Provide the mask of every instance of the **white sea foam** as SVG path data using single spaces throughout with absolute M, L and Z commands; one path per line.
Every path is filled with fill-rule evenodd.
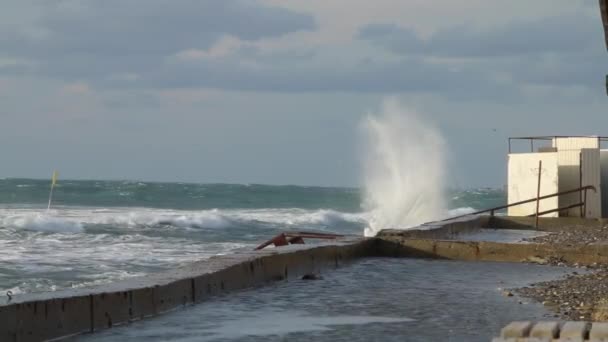
M 0 227 L 7 227 L 26 230 L 59 233 L 79 233 L 84 231 L 82 224 L 71 220 L 45 213 L 24 213 L 26 214 L 4 216 L 0 216 Z
M 222 229 L 237 226 L 254 227 L 258 225 L 268 225 L 278 228 L 307 228 L 339 231 L 345 227 L 364 227 L 374 223 L 376 218 L 375 212 L 347 213 L 328 209 L 310 210 L 296 208 L 286 209 L 241 209 L 186 211 L 162 209 L 138 208 L 71 208 L 53 210 L 49 213 L 38 209 L 0 209 L 0 228 L 6 228 L 53 233 L 80 233 L 85 231 L 87 225 L 108 225 L 118 229 L 165 227 L 171 227 L 185 229 Z M 449 210 L 447 217 L 462 215 L 474 212 L 473 208 L 466 207 Z
M 475 209 L 470 207 L 461 207 L 463 208 L 458 208 L 449 210 L 447 217 L 453 217 L 470 214 L 478 210 Z
M 14 292 L 52 291 L 59 288 L 88 286 L 148 273 L 208 258 L 214 255 L 230 253 L 237 249 L 251 250 L 260 242 L 275 234 L 272 230 L 323 230 L 342 233 L 355 233 L 367 226 L 371 213 L 347 213 L 331 210 L 283 209 L 241 209 L 188 211 L 142 208 L 111 208 L 59 207 L 47 213 L 45 209 L 24 208 L 20 209 L 0 209 L 0 261 L 12 272 L 0 280 L 0 292 L 10 289 Z
M 295 209 L 271 209 L 249 210 L 244 210 L 232 213 L 233 217 L 238 220 L 244 222 L 248 221 L 255 222 L 262 222 L 271 223 L 276 225 L 297 226 L 304 226 L 309 225 L 320 226 L 330 228 L 333 226 L 347 224 L 364 224 L 367 220 L 367 214 L 363 213 L 346 213 L 327 209 L 315 210 Z
M 221 229 L 236 226 L 243 226 L 254 227 L 258 225 L 270 225 L 280 228 L 303 227 L 323 229 L 341 228 L 347 225 L 366 225 L 369 215 L 365 213 L 346 213 L 328 209 L 310 210 L 296 208 L 286 209 L 239 209 L 186 211 L 180 210 L 137 208 L 65 208 L 51 211 L 51 214 L 46 214 L 43 210 L 31 209 L 0 209 L 0 227 L 48 232 L 64 233 L 82 232 L 87 225 L 110 225 L 116 228 L 159 227 L 163 226 L 179 228 L 202 229 Z
M 339 226 L 345 224 L 362 224 L 366 221 L 365 214 L 344 213 L 331 210 L 278 209 L 234 210 L 213 210 L 189 211 L 138 209 L 130 212 L 97 212 L 95 216 L 87 219 L 89 223 L 98 224 L 105 224 L 132 227 L 144 226 L 148 227 L 159 226 L 169 226 L 181 228 L 193 228 L 220 229 L 238 225 L 245 225 L 254 226 L 260 224 L 282 225 L 286 227 L 299 226 L 313 226 L 326 227 Z
M 192 211 L 183 211 L 144 209 L 143 208 L 124 212 L 125 211 L 114 212 L 110 210 L 88 218 L 88 223 L 95 224 L 103 224 L 132 227 L 143 226 L 149 227 L 154 226 L 172 226 L 182 228 L 223 228 L 228 227 L 230 223 L 226 216 L 221 213 L 217 210 L 207 210 L 194 212 Z
M 444 143 L 438 131 L 415 113 L 402 107 L 395 99 L 389 99 L 384 102 L 382 113 L 368 116 L 363 123 L 365 138 L 365 158 L 363 162 L 365 193 L 364 207 L 371 213 L 369 225 L 365 230 L 365 236 L 374 236 L 382 229 L 389 228 L 406 229 L 422 223 L 435 220 L 446 216 L 444 189 Z

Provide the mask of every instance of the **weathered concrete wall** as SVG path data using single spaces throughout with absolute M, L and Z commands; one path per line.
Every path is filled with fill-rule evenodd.
M 382 256 L 393 257 L 414 257 L 448 259 L 470 261 L 492 261 L 515 262 L 555 258 L 571 263 L 578 263 L 584 265 L 596 263 L 608 263 L 608 245 L 602 244 L 592 244 L 583 246 L 560 246 L 530 243 L 508 243 L 481 241 L 454 240 L 459 234 L 473 231 L 482 227 L 514 229 L 534 229 L 534 218 L 520 217 L 491 217 L 484 216 L 455 221 L 425 225 L 428 229 L 414 230 L 385 230 L 378 233 L 377 249 Z M 557 232 L 562 231 L 591 229 L 604 226 L 605 220 L 597 219 L 565 218 L 541 218 L 539 230 Z M 429 226 L 437 227 L 429 230 Z
M 558 148 L 559 182 L 559 191 L 566 191 L 580 187 L 580 169 L 581 149 L 599 149 L 599 139 L 595 137 L 580 137 L 564 138 L 560 137 L 553 140 L 553 147 Z M 565 207 L 579 202 L 580 198 L 578 194 L 571 194 L 559 197 L 559 207 Z M 566 216 L 579 216 L 581 211 L 577 208 L 569 209 Z
M 0 341 L 19 342 L 39 341 L 98 331 L 163 313 L 183 306 L 204 301 L 213 296 L 231 291 L 258 286 L 274 281 L 293 279 L 307 273 L 315 273 L 325 268 L 337 267 L 356 258 L 377 256 L 388 257 L 418 257 L 476 261 L 504 261 L 519 262 L 535 258 L 560 258 L 565 261 L 589 264 L 597 262 L 608 263 L 608 245 L 588 245 L 584 247 L 554 247 L 538 244 L 520 244 L 450 240 L 461 234 L 474 231 L 483 227 L 532 229 L 534 218 L 518 217 L 497 217 L 479 216 L 425 224 L 414 230 L 382 230 L 376 239 L 346 238 L 330 244 L 291 246 L 254 252 L 243 252 L 214 258 L 194 263 L 179 269 L 86 289 L 71 290 L 16 296 L 10 302 L 5 298 L 0 299 Z M 555 231 L 603 226 L 605 220 L 588 220 L 577 218 L 541 218 L 540 230 Z
M 444 239 L 449 239 L 457 237 L 459 235 L 478 230 L 483 227 L 489 227 L 490 216 L 473 216 L 459 219 L 427 223 L 420 226 L 416 229 L 408 230 L 402 230 L 392 229 L 382 230 L 377 236 L 378 238 L 385 239 L 389 239 L 393 237 L 404 238 Z
M 535 198 L 537 197 L 538 187 L 539 163 L 542 160 L 541 179 L 541 187 L 540 192 L 541 196 L 558 193 L 558 153 L 519 153 L 517 154 L 509 154 L 508 159 L 508 203 L 514 203 Z M 513 216 L 526 216 L 536 213 L 536 202 L 532 202 L 526 204 L 515 206 L 508 208 L 508 215 Z M 554 197 L 542 200 L 541 199 L 539 211 L 546 211 L 558 208 L 558 197 Z M 559 213 L 551 213 L 543 216 L 552 217 L 556 217 Z
M 600 180 L 601 193 L 602 213 L 602 217 L 608 217 L 608 150 L 600 150 L 601 179 Z
M 577 263 L 583 265 L 590 265 L 594 263 L 608 263 L 608 245 L 588 245 L 583 248 L 579 246 L 553 246 L 533 243 L 525 244 L 476 241 L 441 240 L 396 238 L 382 239 L 379 243 L 386 257 L 416 257 L 471 261 L 521 262 L 555 258 L 568 263 Z
M 291 279 L 329 267 L 335 267 L 359 257 L 378 254 L 376 241 L 357 238 L 348 238 L 331 244 L 294 246 L 221 256 L 191 264 L 184 268 L 87 289 L 71 290 L 16 296 L 10 301 L 5 298 L 0 301 L 0 341 L 13 342 L 41 341 L 102 330 L 172 310 L 179 307 L 203 301 L 214 295 L 265 284 L 273 281 Z
M 586 196 L 585 217 L 590 218 L 602 218 L 601 195 L 601 172 L 600 153 L 599 149 L 581 149 L 581 180 L 579 184 L 583 186 L 593 185 L 597 191 L 587 191 Z M 584 191 L 582 196 L 585 196 Z
M 608 224 L 608 220 L 604 219 L 590 219 L 575 217 L 561 217 L 559 218 L 540 218 L 538 230 L 542 231 L 557 232 L 562 231 L 590 229 L 607 226 Z M 494 228 L 535 230 L 535 217 L 529 217 L 495 216 L 488 218 L 488 223 L 485 227 Z

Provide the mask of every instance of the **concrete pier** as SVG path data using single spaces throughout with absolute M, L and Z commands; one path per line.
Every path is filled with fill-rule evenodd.
M 358 258 L 379 256 L 386 257 L 405 257 L 434 258 L 473 261 L 496 261 L 521 262 L 554 258 L 578 264 L 608 263 L 608 244 L 587 244 L 583 249 L 579 246 L 554 246 L 532 243 L 513 243 L 482 241 L 470 241 L 460 239 L 463 235 L 483 228 L 504 229 L 533 229 L 534 221 L 530 218 L 495 217 L 479 216 L 426 224 L 412 230 L 384 230 L 375 238 L 349 237 L 318 245 L 295 245 L 252 252 L 241 252 L 192 263 L 186 267 L 91 288 L 58 291 L 54 292 L 19 295 L 9 300 L 7 296 L 0 299 L 0 341 L 21 342 L 52 340 L 85 333 L 91 333 L 160 314 L 181 307 L 201 302 L 211 297 L 237 290 L 259 286 L 275 281 L 294 279 L 306 274 L 319 272 L 324 269 L 337 267 Z M 558 218 L 541 218 L 538 230 L 554 232 L 576 229 L 580 230 L 602 227 L 608 222 L 600 219 Z M 531 326 L 530 331 L 536 334 L 552 327 L 548 324 L 540 326 Z
M 377 235 L 379 248 L 384 256 L 397 257 L 416 257 L 474 261 L 527 262 L 532 262 L 554 258 L 570 263 L 577 263 L 581 265 L 590 265 L 596 263 L 608 263 L 608 244 L 587 244 L 582 249 L 580 245 L 560 246 L 535 243 L 514 243 L 487 241 L 470 241 L 458 237 L 464 233 L 469 233 L 484 227 L 496 229 L 519 229 L 534 230 L 534 218 L 520 217 L 493 217 L 484 216 L 480 217 L 426 224 L 415 230 L 383 230 Z M 545 232 L 556 232 L 572 230 L 582 230 L 601 227 L 607 224 L 605 220 L 601 219 L 561 218 L 541 218 L 538 230 Z
M 358 238 L 346 238 L 330 244 L 314 246 L 295 246 L 214 257 L 208 260 L 197 262 L 179 269 L 100 286 L 95 288 L 59 291 L 50 293 L 28 294 L 16 296 L 10 301 L 7 296 L 0 301 L 0 342 L 25 342 L 58 339 L 80 334 L 98 331 L 156 315 L 184 306 L 204 301 L 212 296 L 237 290 L 259 286 L 273 281 L 293 279 L 309 273 L 317 273 L 324 269 L 337 267 L 356 258 L 375 254 L 375 241 Z

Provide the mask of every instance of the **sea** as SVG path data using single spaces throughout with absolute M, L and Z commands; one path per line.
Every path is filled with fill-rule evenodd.
M 49 180 L 22 179 L 0 179 L 0 293 L 10 291 L 14 294 L 27 293 L 86 287 L 161 271 L 218 255 L 232 253 L 237 250 L 252 249 L 262 242 L 283 231 L 317 231 L 361 235 L 370 224 L 371 214 L 364 206 L 365 192 L 358 188 L 259 185 L 255 184 L 205 184 L 128 181 L 60 180 L 54 190 L 51 209 L 47 210 L 50 184 Z M 446 192 L 447 214 L 452 216 L 505 204 L 506 196 L 502 189 L 479 188 L 475 189 L 453 189 Z

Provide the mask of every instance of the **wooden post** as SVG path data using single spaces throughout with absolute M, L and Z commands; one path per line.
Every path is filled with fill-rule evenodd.
M 542 165 L 542 160 L 540 160 L 539 163 L 538 179 L 537 188 L 537 192 L 536 211 L 536 219 L 535 226 L 538 230 L 539 224 L 539 216 L 540 196 L 541 185 Z

